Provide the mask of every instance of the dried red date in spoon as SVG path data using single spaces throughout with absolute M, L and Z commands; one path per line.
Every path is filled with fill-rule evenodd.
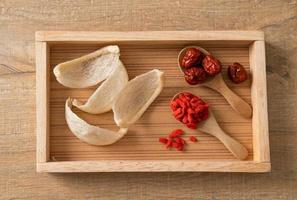
M 186 69 L 194 66 L 200 64 L 203 58 L 203 54 L 199 49 L 195 48 L 188 48 L 185 52 L 185 53 L 181 61 L 181 66 Z
M 202 83 L 208 79 L 206 71 L 203 68 L 199 67 L 191 67 L 191 68 L 184 70 L 184 77 L 187 82 L 191 85 L 196 85 Z
M 204 62 L 209 62 L 205 65 L 208 70 L 211 69 L 215 69 L 215 72 L 212 73 L 216 76 L 210 77 L 208 77 L 205 81 L 201 83 L 197 83 L 199 87 L 200 86 L 204 86 L 212 89 L 220 93 L 226 99 L 233 109 L 239 113 L 241 115 L 247 118 L 251 118 L 252 114 L 252 110 L 251 106 L 231 90 L 226 84 L 222 77 L 221 73 L 219 73 L 220 71 L 220 67 L 216 66 L 218 62 L 213 60 L 211 57 L 209 52 L 202 48 L 198 46 L 188 46 L 181 50 L 178 56 L 178 66 L 183 75 L 185 75 L 186 70 L 182 65 L 182 61 L 184 57 L 187 50 L 187 49 L 192 48 L 196 48 L 205 55 L 205 59 L 209 59 L 212 61 L 206 61 Z M 203 63 L 204 59 L 202 62 Z
M 222 68 L 222 66 L 219 60 L 217 60 L 214 56 L 210 55 L 206 55 L 204 59 L 203 60 L 202 65 L 205 71 L 206 71 L 208 75 L 213 76 L 214 76 L 221 72 Z

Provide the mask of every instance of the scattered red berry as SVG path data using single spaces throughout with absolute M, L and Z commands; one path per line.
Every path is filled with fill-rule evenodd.
M 179 144 L 183 144 L 182 140 L 184 139 L 177 137 L 179 138 L 175 138 L 175 142 Z
M 166 144 L 167 144 L 168 140 L 167 138 L 161 137 L 159 138 L 159 142 Z
M 177 129 L 173 131 L 172 131 L 170 135 L 169 136 L 170 138 L 174 138 L 178 137 L 183 134 L 183 131 L 181 129 Z
M 191 136 L 189 137 L 190 141 L 195 142 L 197 142 L 198 141 L 196 137 L 195 136 Z
M 179 129 L 174 129 L 168 136 L 168 138 L 162 137 L 159 138 L 159 142 L 165 144 L 167 149 L 174 148 L 178 150 L 179 151 L 183 151 L 186 144 L 188 143 L 181 137 L 184 133 L 183 130 Z M 190 141 L 195 142 L 197 141 L 197 138 L 194 136 L 190 136 Z
M 168 149 L 172 147 L 173 145 L 173 141 L 170 139 L 169 138 L 166 144 L 166 148 Z

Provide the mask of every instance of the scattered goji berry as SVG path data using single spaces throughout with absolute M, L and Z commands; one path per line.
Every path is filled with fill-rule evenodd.
M 186 145 L 187 145 L 186 139 L 185 141 L 181 136 L 184 134 L 183 130 L 179 129 L 174 129 L 168 136 L 168 138 L 162 137 L 159 138 L 159 142 L 165 144 L 167 149 L 174 148 L 178 150 L 179 151 L 183 151 L 185 146 Z M 197 141 L 197 138 L 194 136 L 190 136 L 190 141 L 195 142 Z
M 173 144 L 173 141 L 170 139 L 168 139 L 166 146 L 167 149 L 171 148 Z
M 183 145 L 186 145 L 188 143 L 183 139 L 181 137 L 181 141 Z
M 183 131 L 181 129 L 177 129 L 173 131 L 172 131 L 170 135 L 169 136 L 170 138 L 174 138 L 178 137 L 183 134 Z
M 183 144 L 182 140 L 184 139 L 177 137 L 179 138 L 175 138 L 175 141 L 180 144 Z
M 166 144 L 167 144 L 168 140 L 167 138 L 161 137 L 159 138 L 159 142 Z
M 189 137 L 190 141 L 195 142 L 197 142 L 198 141 L 196 137 L 195 136 L 191 136 Z
M 174 148 L 177 148 L 181 145 L 179 143 L 175 142 L 173 142 L 172 145 Z
M 177 150 L 182 151 L 183 151 L 184 147 L 181 143 L 177 148 Z

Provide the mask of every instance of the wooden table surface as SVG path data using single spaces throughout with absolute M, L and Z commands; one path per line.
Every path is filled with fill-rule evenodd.
M 297 4 L 297 0 L 280 0 L 268 1 L 263 0 L 247 1 L 212 0 L 194 1 L 168 0 L 164 1 L 152 0 L 110 1 L 106 0 L 98 1 L 92 0 L 66 1 L 0 0 L 0 7 L 0 188 L 0 199 L 159 199 L 297 199 L 297 117 L 296 113 L 297 105 Z M 272 172 L 264 174 L 218 173 L 114 173 L 72 174 L 39 174 L 35 172 L 35 69 L 34 34 L 36 30 L 87 30 L 110 31 L 181 30 L 264 30 L 266 37 L 267 71 L 269 120 L 272 167 Z

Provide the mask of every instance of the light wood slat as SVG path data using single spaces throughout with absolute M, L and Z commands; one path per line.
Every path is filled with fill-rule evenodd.
M 43 42 L 35 42 L 36 56 L 36 127 L 37 143 L 36 147 L 37 155 L 37 162 L 47 162 L 49 159 L 49 153 L 50 155 L 49 148 L 49 108 L 49 68 L 49 48 L 47 43 Z
M 261 162 L 270 162 L 269 134 L 268 125 L 267 99 L 266 76 L 266 70 L 265 49 L 265 45 L 264 41 L 255 41 L 250 47 L 250 61 L 253 68 L 251 72 L 253 79 L 252 92 L 251 94 L 254 107 L 253 112 L 253 135 L 254 141 L 253 139 L 254 148 L 256 149 L 255 154 L 255 160 Z
M 151 106 L 135 124 L 149 124 L 153 123 L 162 124 L 174 124 L 178 123 L 172 115 L 169 106 L 162 111 L 158 110 L 159 106 L 153 103 Z M 227 109 L 220 110 L 214 109 L 214 113 L 219 123 L 224 122 L 251 123 L 251 120 L 238 116 L 238 114 L 231 109 L 225 110 Z M 82 118 L 92 124 L 114 124 L 113 117 L 113 112 L 104 113 L 99 115 L 93 115 L 74 109 L 77 114 Z M 66 123 L 65 120 L 63 106 L 59 109 L 52 108 L 51 111 L 54 114 L 50 116 L 51 125 L 62 125 Z M 173 128 L 175 127 L 170 127 Z
M 168 85 L 166 88 L 174 88 L 178 89 L 183 88 L 188 89 L 197 88 L 201 88 L 198 86 L 188 86 L 184 79 L 181 75 L 175 76 L 171 75 L 172 72 L 168 71 L 169 70 L 164 70 L 166 74 L 165 76 L 165 80 Z M 248 95 L 250 92 L 250 87 L 251 83 L 250 81 L 244 82 L 240 85 L 238 84 L 230 83 L 230 81 L 227 77 L 227 75 L 224 75 L 225 78 L 224 79 L 225 81 L 234 92 L 239 94 L 240 95 Z M 66 89 L 67 91 L 67 88 L 63 87 L 53 79 L 51 82 L 52 87 L 50 88 L 53 90 L 61 90 Z M 93 87 L 82 89 L 81 91 L 93 89 L 93 92 L 97 87 L 98 86 L 93 86 Z M 134 78 L 137 74 L 138 75 L 142 73 L 138 72 L 131 75 L 130 73 L 130 79 Z M 203 88 L 205 89 L 201 89 L 202 91 L 209 90 L 208 88 Z M 146 72 L 150 70 L 148 69 L 143 71 Z
M 235 160 L 225 161 L 212 161 L 208 160 L 204 161 L 189 160 L 185 161 L 164 161 L 142 160 L 132 161 L 134 160 L 119 160 L 117 161 L 86 161 L 66 162 L 68 161 L 61 162 L 57 162 L 41 163 L 37 165 L 37 170 L 40 172 L 107 172 L 111 171 L 132 172 L 139 172 L 174 171 L 202 171 L 225 172 L 265 172 L 270 171 L 271 167 L 270 163 L 257 163 L 253 161 L 239 161 Z
M 142 41 L 144 40 L 148 42 L 153 41 L 177 41 L 175 40 L 184 41 L 194 41 L 192 40 L 201 41 L 209 41 L 213 40 L 218 41 L 218 40 L 229 41 L 243 41 L 264 40 L 264 36 L 263 32 L 259 31 L 198 31 L 156 31 L 134 32 L 91 32 L 77 31 L 73 32 L 69 31 L 49 31 L 45 32 L 39 31 L 36 34 L 36 41 L 60 41 L 65 42 L 69 41 L 86 42 L 109 42 L 118 41 L 116 42 L 125 41 Z
M 184 159 L 184 156 L 179 156 L 181 157 L 175 156 L 170 156 L 158 155 L 148 156 L 148 155 L 136 157 L 132 156 L 127 157 L 123 156 L 121 156 L 112 155 L 108 157 L 101 159 L 99 159 L 95 157 L 89 157 L 84 155 L 76 158 L 64 156 L 62 157 L 58 156 L 52 157 L 50 158 L 56 162 L 71 161 L 77 161 L 79 158 L 79 161 L 104 161 L 123 160 L 132 160 L 136 161 L 141 160 L 151 160 L 162 161 L 166 160 L 177 161 L 184 161 L 186 162 L 191 159 L 191 160 L 195 160 L 197 156 L 187 157 L 187 159 Z M 223 162 L 227 160 L 230 161 L 234 160 L 230 154 L 230 156 L 226 155 L 215 155 L 211 157 L 211 160 L 215 161 L 219 161 Z M 210 159 L 206 156 L 201 156 L 198 162 L 201 161 L 207 161 Z M 250 156 L 249 155 L 245 161 L 247 162 L 252 160 Z M 116 159 L 111 158 L 111 156 L 114 156 Z
M 220 94 L 214 91 L 204 87 L 193 87 L 189 88 L 189 87 L 168 88 L 166 87 L 155 101 L 156 102 L 162 106 L 166 105 L 167 106 L 168 106 L 170 99 L 178 92 L 182 91 L 186 91 L 191 92 L 199 96 L 205 100 L 206 102 L 211 103 L 209 104 L 215 103 L 215 105 L 222 105 L 227 106 L 229 105 L 227 101 L 225 99 L 221 98 Z M 86 101 L 88 98 L 96 89 L 67 89 L 63 88 L 56 90 L 52 90 L 51 94 L 54 98 L 55 99 L 51 99 L 51 103 L 56 106 L 60 105 L 61 101 L 65 101 L 65 96 L 71 96 L 78 99 L 82 101 Z M 249 103 L 251 103 L 251 98 L 249 94 L 250 90 L 250 89 L 246 87 L 242 87 L 235 90 L 233 91 L 239 91 L 235 93 L 239 94 L 244 100 L 245 100 Z
M 170 126 L 174 126 L 177 128 L 185 129 L 185 131 L 188 135 L 193 134 L 197 134 L 199 138 L 206 137 L 212 137 L 195 130 L 185 128 L 185 126 L 179 123 L 175 122 L 176 123 L 169 124 L 169 127 L 165 126 L 161 123 L 157 124 L 152 124 L 154 125 L 143 123 L 138 123 L 131 126 L 130 131 L 127 137 L 153 137 L 164 136 L 171 130 Z M 252 138 L 252 136 L 248 134 L 248 133 L 252 132 L 252 128 L 250 124 L 248 123 L 239 123 L 235 122 L 231 123 L 225 123 L 223 122 L 219 124 L 222 128 L 232 136 Z M 75 137 L 68 128 L 68 127 L 63 124 L 61 125 L 51 125 L 51 137 L 67 137 L 65 136 Z M 116 131 L 117 127 L 113 124 L 105 124 L 99 123 L 96 125 L 100 125 L 102 128 L 115 129 Z M 146 130 L 145 132 L 140 131 L 138 132 L 132 130 L 137 129 L 139 129 L 142 128 Z
M 165 87 L 160 95 L 135 125 L 131 126 L 128 135 L 116 144 L 105 147 L 98 147 L 86 144 L 77 139 L 70 131 L 66 124 L 64 114 L 64 104 L 67 97 L 71 96 L 83 101 L 85 101 L 97 87 L 92 87 L 84 89 L 73 89 L 67 88 L 57 83 L 53 75 L 52 70 L 55 65 L 61 62 L 79 57 L 100 48 L 103 44 L 75 44 L 51 45 L 50 60 L 51 73 L 50 84 L 51 89 L 50 108 L 51 113 L 50 118 L 50 130 L 51 134 L 50 138 L 51 158 L 60 161 L 67 160 L 71 161 L 80 160 L 137 160 L 144 159 L 148 160 L 152 159 L 159 160 L 189 160 L 193 159 L 197 160 L 216 159 L 233 160 L 234 158 L 230 152 L 217 140 L 213 137 L 200 132 L 188 129 L 173 118 L 169 106 L 169 102 L 173 95 L 181 91 L 189 91 L 199 95 L 210 104 L 220 124 L 230 135 L 238 140 L 248 148 L 249 152 L 248 161 L 253 159 L 253 142 L 251 120 L 245 119 L 239 116 L 229 105 L 221 95 L 209 89 L 200 87 L 190 87 L 184 80 L 177 67 L 176 61 L 178 52 L 184 46 L 181 44 L 174 44 L 170 43 L 153 45 L 141 43 L 120 45 L 121 51 L 121 58 L 125 64 L 130 78 L 157 67 L 165 72 Z M 250 70 L 249 61 L 249 51 L 248 46 L 240 47 L 232 46 L 226 48 L 212 45 L 208 49 L 223 62 L 223 74 L 228 86 L 248 102 L 251 103 L 251 97 L 250 80 L 244 83 L 239 85 L 234 84 L 228 80 L 226 71 L 229 64 L 236 61 L 241 62 L 248 71 Z M 166 135 L 175 128 L 182 128 L 187 131 L 187 136 L 196 134 L 200 142 L 193 144 L 189 143 L 186 152 L 182 153 L 175 151 L 170 151 L 164 150 L 164 146 L 157 141 L 159 137 Z M 112 112 L 100 115 L 90 115 L 74 109 L 80 116 L 91 124 L 98 125 L 104 128 L 109 128 L 113 130 L 118 130 L 114 124 Z

